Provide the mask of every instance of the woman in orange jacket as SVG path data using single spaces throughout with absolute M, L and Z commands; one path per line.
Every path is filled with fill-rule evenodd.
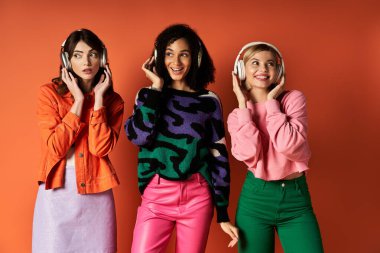
M 107 51 L 100 39 L 92 32 L 86 29 L 81 29 L 71 33 L 62 45 L 61 50 L 61 72 L 59 77 L 54 79 L 51 83 L 41 86 L 38 102 L 38 118 L 42 141 L 42 156 L 38 176 L 39 188 L 34 212 L 32 248 L 33 253 L 96 252 L 108 253 L 116 252 L 116 225 L 114 201 L 112 188 L 118 185 L 119 181 L 108 156 L 116 144 L 121 126 L 124 107 L 124 103 L 122 99 L 113 89 L 110 69 L 107 63 Z

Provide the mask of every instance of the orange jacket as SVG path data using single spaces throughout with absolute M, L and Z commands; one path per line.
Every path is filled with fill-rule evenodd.
M 66 162 L 66 155 L 71 146 L 75 144 L 75 157 L 76 177 L 78 193 L 82 194 L 102 192 L 118 185 L 119 181 L 115 171 L 108 157 L 108 155 L 115 146 L 117 142 L 122 121 L 124 107 L 124 103 L 122 99 L 118 94 L 114 92 L 106 96 L 104 100 L 104 106 L 98 110 L 93 111 L 94 101 L 94 93 L 85 94 L 85 101 L 83 106 L 81 118 L 70 112 L 71 107 L 73 103 L 73 98 L 69 92 L 62 96 L 56 92 L 57 85 L 52 83 L 41 86 L 38 102 L 38 120 L 42 141 L 42 157 L 39 169 L 38 180 L 39 183 L 45 182 L 45 189 L 57 188 L 64 186 L 64 177 Z

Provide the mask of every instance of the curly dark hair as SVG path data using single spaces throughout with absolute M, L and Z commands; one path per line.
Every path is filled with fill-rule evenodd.
M 157 74 L 164 79 L 164 88 L 171 84 L 172 80 L 165 66 L 165 53 L 167 46 L 171 44 L 177 40 L 182 38 L 186 40 L 189 45 L 192 60 L 189 72 L 186 76 L 187 85 L 194 90 L 200 90 L 205 88 L 210 83 L 214 82 L 215 78 L 214 76 L 215 68 L 212 60 L 203 42 L 195 31 L 186 24 L 175 24 L 168 27 L 161 32 L 156 39 L 155 45 L 155 49 L 157 53 L 156 66 Z M 200 66 L 198 66 L 198 54 L 200 50 L 202 56 Z
M 70 34 L 64 43 L 63 51 L 69 53 L 69 59 L 73 57 L 74 50 L 79 41 L 83 41 L 93 49 L 97 51 L 101 58 L 102 57 L 104 45 L 97 35 L 91 31 L 83 28 L 75 31 Z M 59 77 L 53 78 L 51 81 L 59 85 L 57 91 L 60 95 L 66 94 L 69 91 L 66 85 L 63 81 L 61 75 L 62 63 L 60 66 L 60 73 Z M 104 68 L 101 67 L 98 72 L 95 76 L 92 85 L 92 89 L 99 81 L 101 76 L 104 72 Z M 71 73 L 78 79 L 79 85 L 81 87 L 80 82 L 81 84 L 81 78 L 72 71 Z M 107 91 L 113 91 L 113 86 L 111 85 Z

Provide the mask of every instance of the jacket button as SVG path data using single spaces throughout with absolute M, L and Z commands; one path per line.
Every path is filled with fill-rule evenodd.
M 86 186 L 85 183 L 81 183 L 81 185 L 80 183 L 81 187 L 85 187 Z
M 82 158 L 84 156 L 83 153 L 79 153 L 79 157 Z

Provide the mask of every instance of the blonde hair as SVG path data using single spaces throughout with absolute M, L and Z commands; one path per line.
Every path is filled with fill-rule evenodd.
M 242 60 L 243 60 L 244 64 L 244 67 L 248 60 L 252 58 L 254 54 L 259 53 L 257 52 L 267 51 L 271 52 L 273 56 L 276 60 L 276 70 L 279 68 L 277 67 L 281 65 L 281 57 L 275 49 L 268 45 L 264 44 L 259 44 L 250 47 L 244 52 Z M 243 86 L 246 90 L 250 90 L 251 88 L 246 82 L 246 81 L 243 82 Z

